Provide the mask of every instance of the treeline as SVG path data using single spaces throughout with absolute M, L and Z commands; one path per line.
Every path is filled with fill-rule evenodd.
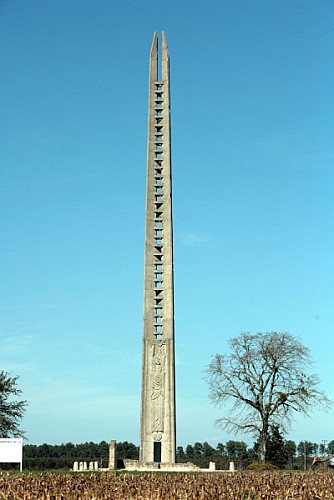
M 207 442 L 201 443 L 197 442 L 193 445 L 189 445 L 184 448 L 181 446 L 177 448 L 177 462 L 184 462 L 190 461 L 203 468 L 208 467 L 210 461 L 215 461 L 217 469 L 228 469 L 232 460 L 237 468 L 245 468 L 251 463 L 258 460 L 258 442 L 254 443 L 253 447 L 249 447 L 245 442 L 230 440 L 224 444 L 219 442 L 215 449 Z M 308 468 L 311 464 L 315 455 L 323 456 L 326 455 L 334 455 L 334 440 L 329 442 L 325 441 L 319 444 L 306 441 L 302 441 L 297 445 L 293 440 L 285 440 L 279 431 L 277 427 L 274 426 L 271 431 L 267 445 L 267 456 L 266 460 L 280 468 L 295 469 L 295 470 Z
M 23 469 L 72 469 L 74 461 L 98 461 L 100 467 L 107 467 L 109 456 L 109 443 L 103 441 L 98 444 L 91 442 L 76 444 L 70 443 L 58 445 L 51 445 L 47 444 L 37 445 L 28 444 L 23 446 Z M 230 440 L 225 443 L 218 443 L 216 447 L 211 446 L 208 442 L 190 444 L 185 447 L 177 446 L 177 462 L 191 462 L 203 468 L 207 468 L 210 462 L 214 460 L 217 469 L 229 469 L 229 464 L 232 460 L 237 468 L 245 468 L 252 462 L 257 460 L 257 442 L 252 448 L 242 441 Z M 303 469 L 310 466 L 314 455 L 334 455 L 334 440 L 318 444 L 307 441 L 301 441 L 298 445 L 293 441 L 284 439 L 279 433 L 272 432 L 268 445 L 268 453 L 267 460 L 281 468 L 296 469 Z M 123 459 L 139 459 L 139 447 L 126 441 L 116 443 L 116 454 L 119 466 L 121 467 Z
M 242 441 L 229 440 L 224 444 L 219 442 L 216 448 L 212 447 L 208 442 L 203 443 L 197 442 L 193 445 L 189 445 L 184 448 L 181 446 L 177 448 L 177 462 L 184 462 L 190 461 L 203 468 L 207 468 L 210 462 L 214 461 L 217 469 L 228 469 L 231 461 L 234 461 L 236 467 L 240 469 L 244 469 L 251 463 L 258 460 L 258 447 L 256 442 L 253 447 L 249 447 L 246 443 Z M 297 446 L 294 441 L 286 440 L 275 442 L 269 442 L 268 449 L 267 461 L 281 468 L 294 469 L 303 469 L 310 466 L 315 455 L 322 449 L 321 445 L 309 442 L 300 442 Z M 331 447 L 334 451 L 334 439 Z
M 109 453 L 109 443 L 103 441 L 98 444 L 97 443 L 89 442 L 78 444 L 69 443 L 58 445 L 50 445 L 45 443 L 41 445 L 32 445 L 28 444 L 23 446 L 23 469 L 36 469 L 40 470 L 49 469 L 69 469 L 73 467 L 74 461 L 84 461 L 88 462 L 93 461 L 98 461 L 100 467 L 108 467 Z M 126 442 L 120 442 L 116 444 L 116 453 L 117 459 L 138 459 L 139 455 L 139 449 L 136 445 Z

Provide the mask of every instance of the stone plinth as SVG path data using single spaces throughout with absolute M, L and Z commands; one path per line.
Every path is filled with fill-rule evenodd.
M 115 470 L 116 468 L 117 461 L 116 456 L 116 440 L 112 440 L 110 443 L 109 448 L 109 458 L 108 469 L 111 470 Z

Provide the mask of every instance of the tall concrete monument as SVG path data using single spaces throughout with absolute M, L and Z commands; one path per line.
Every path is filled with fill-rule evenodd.
M 176 452 L 175 401 L 174 314 L 173 246 L 172 225 L 171 149 L 170 130 L 170 96 L 169 73 L 169 56 L 165 35 L 163 31 L 161 41 L 161 65 L 158 50 L 158 34 L 154 33 L 150 56 L 149 85 L 146 208 L 145 254 L 144 271 L 144 296 L 142 374 L 141 415 L 140 464 L 158 463 L 175 464 Z

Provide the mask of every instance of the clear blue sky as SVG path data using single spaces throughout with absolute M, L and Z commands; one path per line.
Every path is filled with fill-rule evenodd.
M 0 236 L 1 240 L 0 321 L 0 368 L 19 376 L 25 399 L 31 401 L 22 425 L 31 444 L 113 440 L 139 442 L 143 269 L 148 61 L 153 32 L 166 31 L 171 60 L 175 262 L 176 352 L 178 445 L 206 441 L 214 445 L 234 437 L 213 426 L 222 411 L 211 406 L 202 372 L 214 353 L 227 351 L 227 339 L 245 331 L 289 331 L 311 349 L 315 370 L 329 396 L 334 398 L 333 381 L 334 326 L 333 127 L 334 104 L 333 97 L 334 0 L 216 0 L 208 1 L 172 0 L 168 2 L 117 0 L 0 0 L 1 113 L 0 146 Z M 312 420 L 298 418 L 287 438 L 299 440 L 334 440 L 333 413 L 315 413 Z M 236 439 L 253 441 L 240 434 Z

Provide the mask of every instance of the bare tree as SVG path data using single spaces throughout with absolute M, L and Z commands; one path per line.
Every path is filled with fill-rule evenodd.
M 0 438 L 19 437 L 23 437 L 24 432 L 20 430 L 19 425 L 27 406 L 28 402 L 23 400 L 15 400 L 16 396 L 21 396 L 22 392 L 17 386 L 18 376 L 12 377 L 5 371 L 0 371 Z
M 248 433 L 259 439 L 259 461 L 265 461 L 267 444 L 270 428 L 276 424 L 284 433 L 290 425 L 294 413 L 299 412 L 308 417 L 313 406 L 329 407 L 331 402 L 325 394 L 318 389 L 319 379 L 317 375 L 308 375 L 304 373 L 312 366 L 309 349 L 303 346 L 298 339 L 288 333 L 274 332 L 267 333 L 242 333 L 237 337 L 229 340 L 230 354 L 226 355 L 216 354 L 206 369 L 206 380 L 208 381 L 211 401 L 215 404 L 221 406 L 226 403 L 226 415 L 216 421 L 217 425 L 229 431 Z

